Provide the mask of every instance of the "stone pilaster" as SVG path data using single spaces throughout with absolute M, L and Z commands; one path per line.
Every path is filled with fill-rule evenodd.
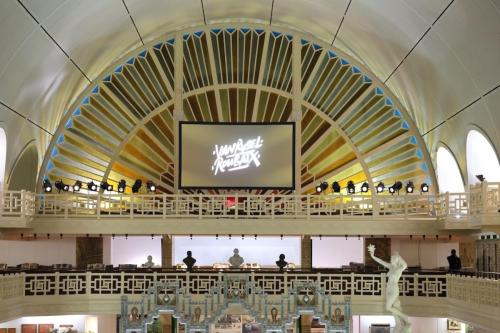
M 170 235 L 163 235 L 161 244 L 162 248 L 162 267 L 167 268 L 171 268 L 173 264 L 173 260 L 172 255 L 173 251 L 172 246 L 172 236 Z
M 301 241 L 301 268 L 307 270 L 313 269 L 312 268 L 312 241 L 311 236 L 305 235 L 307 236 L 302 236 Z

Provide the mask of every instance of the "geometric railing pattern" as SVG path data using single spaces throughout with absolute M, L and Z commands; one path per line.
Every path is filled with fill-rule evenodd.
M 191 325 L 190 329 L 205 331 L 206 325 L 221 316 L 230 303 L 238 303 L 269 330 L 279 331 L 303 310 L 318 316 L 331 332 L 347 332 L 349 321 L 336 325 L 332 317 L 335 309 L 341 307 L 345 318 L 350 318 L 350 300 L 367 297 L 384 298 L 387 279 L 387 274 L 327 273 L 287 272 L 283 273 L 259 271 L 247 272 L 201 272 L 169 271 L 147 272 L 88 272 L 19 273 L 0 275 L 0 302 L 21 297 L 66 296 L 120 296 L 122 301 L 122 327 L 132 327 L 143 333 L 143 327 L 162 311 L 169 311 L 181 319 L 181 323 Z M 404 274 L 399 283 L 401 296 L 416 297 L 447 298 L 448 294 L 447 274 Z M 137 322 L 128 322 L 134 307 Z M 276 319 L 269 315 L 272 308 L 280 315 Z M 197 310 L 199 316 L 194 319 Z
M 286 304 L 290 301 L 297 306 L 307 306 L 317 295 L 318 305 L 338 305 L 348 302 L 355 304 L 372 300 L 380 301 L 384 299 L 387 280 L 387 274 L 339 273 L 319 273 L 292 271 L 281 273 L 274 271 L 195 271 L 190 273 L 180 270 L 159 270 L 154 272 L 112 272 L 84 271 L 44 273 L 40 272 L 6 273 L 0 276 L 0 303 L 30 302 L 36 298 L 48 296 L 64 296 L 68 301 L 73 297 L 78 298 L 95 296 L 115 302 L 122 300 L 128 305 L 122 308 L 122 312 L 129 314 L 134 306 L 138 309 L 137 315 L 142 319 L 160 304 L 162 309 L 182 317 L 179 312 L 184 311 L 182 321 L 193 323 L 196 307 L 202 307 L 202 314 L 217 318 L 225 306 L 218 307 L 214 313 L 209 312 L 210 304 L 206 302 L 213 295 L 221 295 L 220 304 L 227 304 L 228 298 L 235 302 L 249 302 L 252 297 L 263 296 L 260 302 L 253 303 L 259 310 L 251 314 L 265 316 L 259 319 L 263 323 L 266 319 L 268 327 L 272 327 L 272 317 L 266 317 L 274 306 L 282 313 L 296 311 L 290 306 L 289 311 Z M 416 298 L 448 300 L 455 303 L 460 302 L 472 307 L 481 307 L 485 311 L 497 311 L 500 306 L 500 283 L 498 279 L 438 273 L 424 273 L 422 274 L 403 274 L 399 282 L 400 295 L 404 299 Z M 332 321 L 326 315 L 331 315 L 331 307 L 327 306 L 310 311 L 321 315 L 323 321 Z M 152 306 L 148 310 L 147 302 L 142 302 L 145 295 L 152 297 Z M 148 315 L 147 320 L 152 319 L 159 312 Z M 172 305 L 178 305 L 182 311 L 172 309 Z M 161 295 L 161 304 L 157 299 Z M 175 293 L 181 296 L 176 299 Z
M 11 191 L 0 193 L 0 216 L 14 218 L 18 217 L 25 218 L 38 217 L 71 218 L 82 217 L 144 219 L 192 218 L 203 219 L 226 218 L 243 219 L 344 219 L 368 217 L 372 219 L 396 220 L 427 219 L 439 220 L 449 217 L 457 220 L 471 216 L 498 216 L 500 211 L 500 183 L 485 183 L 470 188 L 469 192 L 461 193 L 396 195 L 390 196 L 332 194 L 328 195 L 283 195 L 199 194 L 110 194 L 65 192 L 58 194 L 35 194 L 23 191 Z
M 187 294 L 202 295 L 210 292 L 212 288 L 235 276 L 242 281 L 252 283 L 262 291 L 269 295 L 284 295 L 301 283 L 314 283 L 324 291 L 324 295 L 331 296 L 383 296 L 385 292 L 387 274 L 334 273 L 312 273 L 290 272 L 284 273 L 268 272 L 197 272 L 189 273 L 182 271 L 141 273 L 125 272 L 118 273 L 98 272 L 88 272 L 24 273 L 0 276 L 2 280 L 14 276 L 22 280 L 22 296 L 72 295 L 140 295 L 147 292 L 149 288 L 158 283 L 169 283 L 185 290 Z M 401 296 L 418 297 L 447 297 L 447 276 L 443 274 L 432 274 L 404 274 L 399 282 Z

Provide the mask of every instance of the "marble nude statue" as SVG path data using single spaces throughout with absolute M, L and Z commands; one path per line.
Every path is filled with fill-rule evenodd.
M 411 333 L 411 326 L 407 315 L 402 312 L 399 296 L 399 289 L 398 282 L 403 272 L 407 267 L 406 263 L 398 253 L 392 254 L 390 263 L 388 263 L 375 256 L 374 257 L 375 247 L 372 243 L 368 247 L 368 251 L 374 261 L 375 261 L 389 270 L 387 274 L 388 280 L 386 287 L 386 299 L 385 306 L 386 310 L 394 316 L 396 324 L 394 331 L 394 333 Z

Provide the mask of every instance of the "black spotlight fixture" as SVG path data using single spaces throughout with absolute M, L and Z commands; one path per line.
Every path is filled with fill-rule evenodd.
M 340 184 L 336 181 L 335 180 L 332 184 L 332 189 L 334 193 L 340 193 L 341 189 Z
M 119 181 L 117 190 L 118 190 L 119 193 L 124 193 L 126 186 L 126 181 L 123 179 Z
M 402 189 L 402 185 L 403 186 L 401 181 L 397 181 L 389 188 L 389 192 L 392 194 L 396 193 L 397 191 L 399 195 L 399 191 Z
M 355 186 L 353 181 L 351 179 L 349 182 L 348 180 L 347 187 L 347 192 L 350 194 L 354 194 L 355 192 Z
M 48 179 L 45 179 L 43 183 L 44 192 L 48 193 L 52 192 L 52 185 Z
M 376 192 L 378 193 L 382 193 L 383 192 L 385 188 L 385 184 L 383 182 L 379 182 L 379 183 L 376 188 Z
M 324 181 L 325 182 L 323 182 L 316 187 L 316 192 L 319 193 L 323 192 L 324 191 L 328 188 L 328 183 Z
M 132 193 L 138 193 L 142 185 L 142 180 L 138 179 L 134 182 L 134 183 L 132 187 Z
M 426 183 L 422 183 L 421 186 L 421 192 L 423 193 L 427 193 L 429 190 L 429 185 Z
M 481 183 L 485 181 L 486 179 L 483 174 L 480 174 L 475 176 Z
M 148 181 L 147 184 L 147 188 L 149 192 L 155 192 L 156 190 L 156 186 L 152 181 Z
M 100 188 L 107 191 L 111 191 L 113 190 L 113 186 L 108 183 L 105 181 L 100 184 Z
M 73 191 L 76 192 L 80 191 L 80 190 L 82 186 L 82 182 L 80 181 L 76 181 L 73 186 Z
M 361 186 L 361 192 L 364 193 L 368 192 L 369 188 L 369 184 L 366 182 L 364 182 Z
M 97 191 L 98 188 L 96 184 L 92 181 L 91 181 L 87 183 L 87 187 L 89 191 Z
M 69 185 L 65 184 L 62 180 L 59 180 L 55 182 L 55 186 L 58 190 L 59 192 L 64 191 L 68 191 L 69 189 Z
M 408 183 L 406 185 L 406 193 L 409 194 L 414 193 L 414 185 L 412 181 L 408 181 Z

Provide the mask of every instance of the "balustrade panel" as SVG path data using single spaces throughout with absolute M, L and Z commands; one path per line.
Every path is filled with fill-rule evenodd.
M 352 294 L 353 283 L 352 279 L 353 275 L 349 274 L 329 274 L 327 275 L 321 275 L 320 279 L 321 285 L 324 290 L 326 295 L 331 295 L 348 296 Z
M 461 216 L 498 213 L 500 209 L 500 183 L 490 183 L 471 187 L 468 193 L 448 193 L 439 195 L 421 194 L 397 195 L 300 195 L 214 195 L 202 194 L 198 195 L 144 194 L 80 193 L 71 192 L 34 194 L 23 191 L 8 191 L 2 193 L 0 205 L 2 216 L 21 216 L 82 217 L 95 216 L 99 218 L 123 216 L 129 218 L 145 218 L 152 217 L 175 218 L 182 217 L 215 218 L 333 218 L 343 219 L 351 217 L 374 216 L 382 216 L 386 219 L 442 218 L 448 216 Z
M 86 280 L 87 275 L 83 273 L 59 273 L 58 292 L 59 295 L 81 295 L 86 294 L 87 288 L 87 278 Z
M 418 275 L 417 280 L 417 288 L 415 296 L 434 297 L 447 297 L 447 283 L 446 276 L 432 275 Z
M 352 291 L 352 295 L 363 296 L 382 296 L 382 287 L 383 275 L 361 274 L 359 275 L 354 275 Z

